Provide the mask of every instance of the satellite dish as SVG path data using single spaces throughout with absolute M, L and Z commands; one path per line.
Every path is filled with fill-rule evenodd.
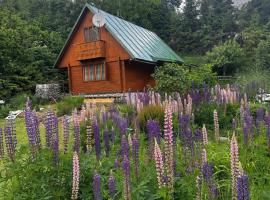
M 93 16 L 92 21 L 95 26 L 99 28 L 104 26 L 105 24 L 105 17 L 99 12 L 97 13 Z

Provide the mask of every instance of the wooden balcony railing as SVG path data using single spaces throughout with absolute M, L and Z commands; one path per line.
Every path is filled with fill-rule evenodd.
M 105 41 L 103 41 L 99 40 L 99 41 L 90 42 L 86 43 L 74 44 L 74 55 L 77 61 L 78 60 L 84 60 L 98 58 L 104 58 L 105 56 Z

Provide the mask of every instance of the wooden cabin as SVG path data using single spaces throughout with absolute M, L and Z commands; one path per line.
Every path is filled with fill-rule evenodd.
M 181 58 L 163 41 L 154 33 L 148 30 L 98 9 L 90 4 L 86 4 L 81 13 L 55 63 L 55 67 L 68 70 L 69 89 L 72 94 L 92 94 L 121 93 L 129 90 L 134 91 L 140 91 L 147 86 L 154 86 L 155 82 L 151 76 L 154 71 L 155 67 L 165 62 L 182 62 Z M 95 27 L 92 22 L 92 17 L 97 13 L 101 13 L 105 20 L 105 25 L 99 28 Z

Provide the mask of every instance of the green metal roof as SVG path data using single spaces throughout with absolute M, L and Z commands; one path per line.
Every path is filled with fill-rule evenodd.
M 103 14 L 106 22 L 105 27 L 113 36 L 125 49 L 130 55 L 134 59 L 143 60 L 152 62 L 163 61 L 184 62 L 164 41 L 153 32 L 122 19 L 112 15 L 104 11 L 100 10 L 93 6 L 87 3 L 87 6 L 93 14 L 99 12 Z
M 105 18 L 106 24 L 105 22 L 105 27 L 112 35 L 130 55 L 132 59 L 151 62 L 163 61 L 174 62 L 184 62 L 164 41 L 153 32 L 127 21 L 120 18 L 112 15 L 93 6 L 87 3 L 86 4 L 77 20 L 77 21 L 72 30 L 64 46 L 55 63 L 56 65 L 62 55 L 65 48 L 70 38 L 74 31 L 76 26 L 80 19 L 83 13 L 86 8 L 90 10 L 94 14 L 99 12 L 103 14 Z

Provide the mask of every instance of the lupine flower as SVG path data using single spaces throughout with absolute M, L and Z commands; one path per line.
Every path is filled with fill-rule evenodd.
M 3 158 L 4 154 L 4 148 L 3 133 L 2 128 L 0 128 L 0 159 Z
M 237 197 L 237 178 L 239 174 L 239 167 L 238 150 L 238 146 L 237 141 L 235 135 L 235 133 L 234 132 L 231 141 L 230 147 L 231 161 L 231 167 L 232 185 L 232 197 L 235 198 Z
M 105 151 L 107 158 L 109 156 L 110 146 L 110 141 L 108 129 L 105 129 L 103 135 L 104 133 L 103 137 L 104 135 L 104 141 Z
M 94 199 L 96 200 L 100 200 L 102 199 L 101 190 L 101 180 L 100 176 L 96 171 L 93 179 L 93 187 Z
M 201 156 L 201 162 L 202 166 L 201 164 L 202 168 L 204 164 L 205 163 L 207 162 L 207 153 L 205 149 L 202 149 Z
M 196 179 L 196 186 L 197 190 L 196 195 L 196 200 L 201 200 L 202 198 L 202 178 L 199 176 L 197 176 Z
M 37 151 L 38 147 L 37 142 L 37 134 L 35 124 L 35 120 L 32 112 L 29 107 L 25 109 L 25 123 L 28 139 L 29 145 L 31 150 L 32 158 L 35 158 L 36 156 Z
M 68 149 L 69 137 L 69 120 L 68 116 L 64 115 L 62 122 L 63 130 L 63 140 L 64 150 L 64 154 L 66 154 Z
M 266 136 L 268 147 L 268 151 L 270 154 L 270 112 L 269 113 L 268 111 L 268 115 L 265 120 L 266 124 Z M 270 107 L 269 106 L 269 111 L 270 111 Z
M 208 144 L 208 137 L 207 130 L 205 126 L 205 124 L 203 124 L 202 132 L 203 138 L 203 144 L 206 145 Z
M 127 118 L 123 118 L 125 119 L 121 119 L 120 122 L 120 128 L 119 126 L 120 130 L 120 136 L 125 135 L 128 128 L 128 122 Z
M 76 109 L 73 114 L 73 118 L 74 132 L 74 145 L 73 150 L 77 152 L 78 154 L 80 151 L 80 126 L 77 114 L 77 113 Z
M 210 193 L 210 199 L 215 199 L 218 195 L 219 192 L 217 186 L 215 184 L 211 184 L 210 189 L 209 187 Z
M 100 134 L 99 127 L 96 121 L 95 121 L 92 126 L 93 128 L 94 138 L 95 146 L 96 156 L 97 160 L 99 160 L 101 155 L 101 149 L 100 138 Z
M 57 138 L 56 137 L 53 143 L 53 161 L 55 165 L 58 164 L 59 160 L 59 139 Z
M 249 192 L 248 176 L 245 174 L 238 176 L 237 179 L 237 199 L 240 200 L 248 200 L 250 199 Z
M 139 162 L 139 141 L 137 135 L 138 134 L 135 134 L 132 139 L 132 150 L 134 165 L 135 172 L 135 176 L 138 181 L 139 178 L 138 174 Z
M 164 185 L 163 178 L 164 174 L 163 161 L 162 154 L 158 144 L 155 138 L 155 145 L 154 152 L 156 168 L 157 177 L 159 188 L 160 188 Z
M 156 138 L 158 143 L 159 144 L 160 144 L 160 140 L 161 134 L 160 127 L 158 121 L 154 120 L 148 120 L 146 125 L 148 136 L 149 143 L 152 143 L 154 146 L 154 138 Z
M 130 164 L 129 159 L 127 155 L 124 155 L 124 157 L 122 165 L 124 177 L 124 199 L 127 200 L 131 200 L 130 182 Z
M 34 129 L 36 133 L 36 144 L 38 149 L 40 150 L 41 148 L 41 142 L 40 135 L 39 124 L 39 120 L 35 111 L 32 112 L 32 113 L 34 124 Z
M 214 110 L 214 123 L 215 137 L 216 142 L 219 142 L 220 138 L 219 131 L 219 126 L 218 115 L 216 110 Z
M 112 199 L 116 193 L 116 186 L 115 179 L 112 172 L 111 170 L 108 182 L 109 194 Z
M 4 130 L 5 134 L 5 142 L 7 150 L 7 153 L 11 161 L 14 162 L 15 160 L 15 147 L 12 135 L 12 128 L 8 125 L 6 125 Z
M 51 112 L 50 110 L 46 112 L 45 115 L 45 120 L 44 122 L 46 134 L 46 143 L 47 147 L 51 147 L 52 146 L 52 142 L 53 128 L 53 115 L 54 115 L 52 111 Z
M 126 155 L 128 156 L 129 154 L 129 144 L 125 135 L 123 135 L 121 141 L 121 153 L 123 157 Z
M 264 110 L 260 108 L 256 110 L 256 124 L 257 132 L 260 133 L 261 126 L 264 119 Z
M 71 199 L 74 200 L 76 200 L 78 198 L 79 182 L 79 176 L 80 172 L 79 163 L 79 158 L 77 152 L 75 151 L 73 155 L 73 175 L 72 192 Z
M 114 162 L 114 166 L 116 169 L 119 168 L 120 165 L 118 159 L 116 158 Z
M 168 179 L 168 188 L 170 189 L 170 193 L 173 194 L 173 171 L 173 132 L 172 127 L 173 129 L 172 122 L 172 114 L 170 105 L 167 105 L 165 109 L 164 128 L 164 133 L 165 151 L 165 160 L 166 172 Z
M 212 166 L 207 162 L 206 161 L 203 165 L 202 172 L 203 177 L 206 182 L 209 183 L 210 183 L 210 181 L 212 177 L 213 173 Z

